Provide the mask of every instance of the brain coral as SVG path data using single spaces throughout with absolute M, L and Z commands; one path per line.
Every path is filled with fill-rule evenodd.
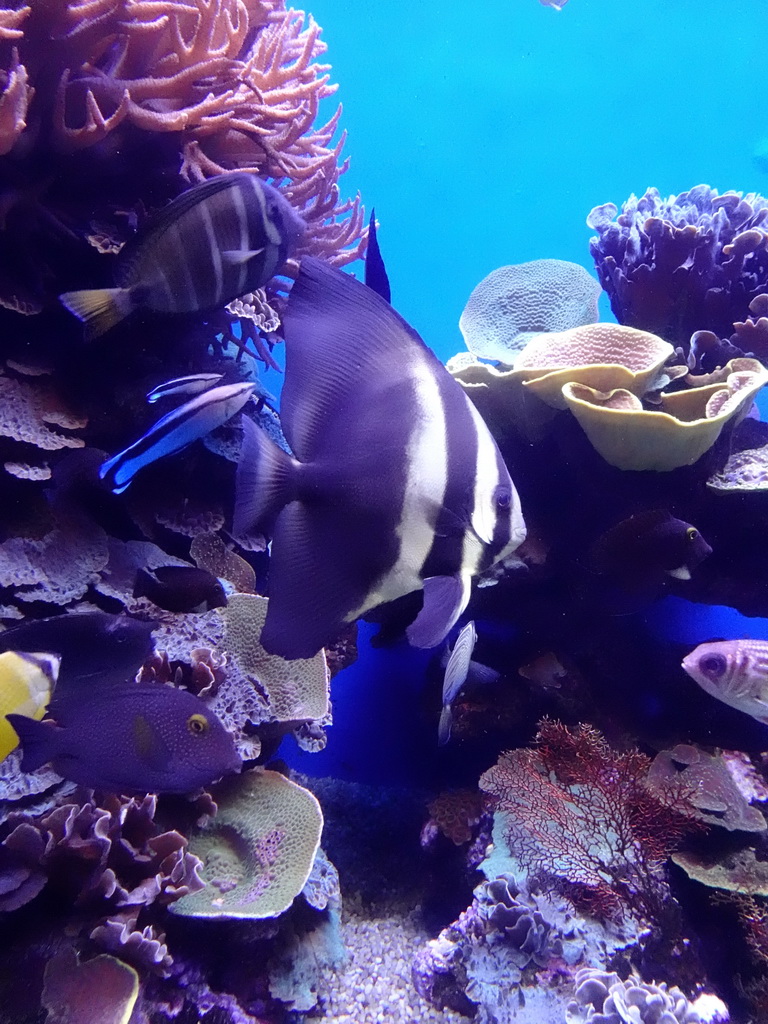
M 599 286 L 587 271 L 577 264 L 554 259 L 542 259 L 521 264 L 505 266 L 493 271 L 474 288 L 458 323 L 468 349 L 476 356 L 510 364 L 514 356 L 534 334 L 546 331 L 561 331 L 576 326 L 595 322 L 598 318 L 597 301 L 600 290 Z
M 768 203 L 762 196 L 729 191 L 721 195 L 705 184 L 663 199 L 656 188 L 649 188 L 639 200 L 634 194 L 623 204 L 620 214 L 612 202 L 593 208 L 586 221 L 598 233 L 589 243 L 601 285 L 608 294 L 618 322 L 656 333 L 674 344 L 687 346 L 693 331 L 710 330 L 721 338 L 730 336 L 733 323 L 746 320 L 752 299 L 768 290 L 768 250 L 767 245 Z

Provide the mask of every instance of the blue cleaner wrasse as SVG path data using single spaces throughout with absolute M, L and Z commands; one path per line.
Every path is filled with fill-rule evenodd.
M 138 471 L 161 458 L 176 453 L 223 424 L 238 412 L 252 396 L 256 385 L 249 382 L 239 382 L 210 389 L 178 407 L 160 419 L 135 443 L 102 464 L 99 475 L 116 494 L 122 493 L 130 484 Z
M 243 417 L 244 444 L 237 470 L 234 533 L 244 535 L 252 528 L 272 536 L 269 607 L 260 640 L 267 651 L 288 659 L 311 657 L 346 625 L 380 605 L 423 590 L 423 607 L 405 633 L 414 647 L 437 647 L 459 619 L 469 599 L 472 579 L 515 550 L 526 536 L 517 492 L 491 433 L 461 387 L 411 327 L 369 286 L 318 260 L 306 256 L 291 292 L 283 324 L 285 339 L 285 380 L 281 397 L 281 425 L 293 456 L 280 449 L 249 417 Z
M 151 219 L 135 238 L 124 246 L 117 258 L 115 273 L 117 288 L 66 292 L 59 297 L 63 304 L 86 325 L 86 337 L 93 338 L 104 333 L 137 308 L 169 314 L 217 309 L 240 295 L 262 287 L 282 268 L 304 232 L 305 222 L 281 193 L 254 174 L 241 171 L 219 175 L 185 191 Z
M 32 652 L 4 651 L 0 656 L 0 762 L 18 745 L 18 737 L 4 716 L 11 714 L 21 714 L 35 720 L 42 719 L 56 683 L 61 660 L 55 655 Z
M 223 379 L 224 374 L 210 373 L 202 373 L 173 379 L 159 385 L 147 394 L 146 399 L 152 405 L 163 398 L 181 395 L 188 396 L 199 394 L 211 388 Z

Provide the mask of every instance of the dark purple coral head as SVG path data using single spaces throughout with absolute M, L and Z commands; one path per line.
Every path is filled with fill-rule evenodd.
M 593 208 L 586 222 L 598 233 L 589 242 L 601 286 L 608 293 L 614 315 L 620 323 L 655 333 L 686 350 L 694 331 L 711 330 L 720 338 L 730 337 L 734 323 L 747 319 L 751 300 L 768 290 L 768 200 L 756 193 L 727 192 L 722 194 L 706 185 L 699 185 L 685 192 L 662 198 L 656 188 L 649 188 L 641 198 L 631 195 L 619 211 L 612 202 Z

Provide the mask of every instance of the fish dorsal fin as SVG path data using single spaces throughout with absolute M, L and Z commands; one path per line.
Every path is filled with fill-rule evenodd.
M 388 398 L 407 391 L 412 386 L 414 362 L 420 358 L 432 364 L 438 362 L 418 335 L 381 296 L 356 279 L 312 257 L 303 257 L 298 277 L 292 288 L 283 324 L 286 344 L 286 370 L 281 402 L 281 421 L 286 438 L 299 461 L 309 461 L 324 454 L 333 456 L 337 435 L 326 427 L 335 421 L 337 408 L 342 410 L 349 437 L 364 420 L 370 421 L 370 408 L 378 400 L 388 405 L 387 414 L 396 417 L 399 411 Z
M 389 303 L 391 299 L 391 291 L 390 284 L 378 241 L 375 214 L 376 210 L 372 209 L 369 224 L 365 261 L 365 284 L 376 292 Z
M 409 643 L 413 646 L 421 648 L 432 648 L 440 644 L 465 609 L 470 596 L 471 580 L 456 576 L 433 576 L 424 580 L 424 602 L 421 610 L 412 624 L 407 628 L 406 633 Z
M 233 187 L 240 187 L 242 177 L 249 172 L 234 172 L 218 175 L 185 191 L 165 206 L 148 220 L 145 227 L 141 229 L 123 246 L 118 257 L 115 276 L 118 283 L 125 286 L 130 282 L 132 268 L 136 259 L 149 241 L 163 234 L 169 227 L 190 210 L 220 192 Z

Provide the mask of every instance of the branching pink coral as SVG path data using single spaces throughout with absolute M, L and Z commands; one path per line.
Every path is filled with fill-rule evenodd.
M 690 818 L 685 788 L 669 786 L 663 798 L 645 785 L 650 760 L 634 749 L 621 754 L 611 749 L 601 735 L 587 725 L 571 731 L 560 723 L 544 720 L 537 738 L 537 749 L 521 749 L 504 752 L 496 765 L 480 776 L 480 788 L 498 799 L 497 810 L 504 815 L 505 837 L 512 853 L 533 873 L 560 878 L 564 893 L 587 910 L 602 916 L 617 916 L 625 906 L 651 916 L 665 890 L 659 867 L 687 832 L 696 830 L 698 824 Z

